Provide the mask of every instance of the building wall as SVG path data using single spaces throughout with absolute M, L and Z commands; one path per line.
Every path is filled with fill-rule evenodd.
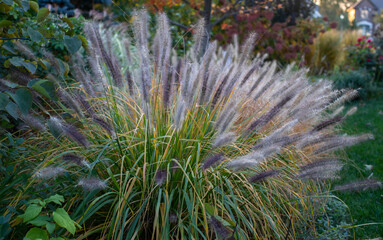
M 374 5 L 372 5 L 370 1 L 366 0 L 364 0 L 356 7 L 355 12 L 355 18 L 356 22 L 365 21 L 367 21 L 373 23 L 373 19 L 375 14 L 377 13 L 376 8 Z M 368 17 L 366 19 L 366 13 L 368 13 Z

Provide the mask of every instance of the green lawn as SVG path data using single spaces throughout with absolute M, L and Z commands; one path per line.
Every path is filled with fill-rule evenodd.
M 375 135 L 375 140 L 366 142 L 346 149 L 346 154 L 351 161 L 344 167 L 341 173 L 341 179 L 338 183 L 345 183 L 357 180 L 365 179 L 373 173 L 373 177 L 383 181 L 383 97 L 379 97 L 374 99 L 366 101 L 360 101 L 350 104 L 352 106 L 358 106 L 358 111 L 347 119 L 343 125 L 344 132 L 350 135 L 364 133 L 371 133 Z M 378 189 L 380 190 L 348 193 L 336 193 L 348 206 L 355 225 L 370 223 L 380 223 L 382 224 L 371 225 L 359 227 L 354 229 L 355 239 L 363 239 L 383 237 L 383 189 Z M 365 165 L 373 165 L 372 171 L 366 169 Z

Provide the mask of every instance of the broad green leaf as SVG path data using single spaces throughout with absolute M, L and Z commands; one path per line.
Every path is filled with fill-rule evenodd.
M 14 48 L 13 45 L 10 44 L 10 42 L 5 42 L 1 47 L 6 50 L 10 52 L 11 53 L 16 55 L 17 53 Z
M 32 9 L 37 13 L 39 10 L 39 6 L 37 2 L 33 1 L 29 1 L 30 8 Z
M 208 203 L 204 203 L 205 209 L 210 216 L 214 216 L 215 214 L 215 212 L 214 207 L 213 207 Z
M 65 70 L 64 75 L 65 76 L 67 76 L 69 74 L 70 68 L 68 64 L 69 63 L 63 62 Z
M 50 217 L 46 216 L 40 216 L 42 215 L 39 216 L 35 218 L 30 221 L 28 221 L 28 223 L 33 225 L 36 226 L 40 226 L 38 227 L 46 225 L 50 219 Z
M 47 203 L 53 202 L 57 204 L 61 205 L 62 202 L 64 202 L 64 197 L 62 195 L 56 194 L 52 196 L 51 196 L 48 198 L 44 200 Z
M 22 0 L 21 3 L 21 5 L 24 11 L 28 11 L 30 7 L 29 1 L 27 0 Z
M 28 27 L 27 32 L 33 42 L 39 42 L 43 40 L 43 36 L 39 31 L 32 29 L 34 28 Z
M 50 121 L 48 121 L 47 124 L 52 135 L 57 139 L 59 139 L 61 137 L 62 133 L 63 133 L 61 128 L 59 128 L 54 124 Z
M 13 0 L 1 0 L 0 2 L 2 2 L 6 4 L 7 5 L 11 6 L 13 4 Z
M 42 209 L 42 207 L 35 204 L 32 204 L 28 206 L 25 212 L 22 216 L 23 217 L 23 221 L 24 223 L 29 221 L 37 217 L 40 213 Z
M 49 9 L 45 8 L 41 8 L 41 10 L 40 8 L 37 14 L 36 20 L 39 22 L 40 22 L 46 19 L 49 14 Z
M 46 231 L 39 228 L 31 228 L 27 233 L 24 239 L 35 240 L 49 240 L 49 237 Z
M 28 89 L 24 88 L 20 88 L 14 93 L 16 94 L 11 94 L 11 96 L 18 106 L 22 114 L 28 114 L 30 107 L 31 109 L 32 103 L 32 95 Z
M 9 101 L 9 96 L 3 93 L 0 93 L 0 110 L 5 110 L 5 108 L 7 105 Z
M 35 203 L 33 204 L 38 204 L 43 207 L 46 205 L 45 202 L 41 201 L 43 200 L 37 199 L 33 199 L 28 202 L 30 204 Z
M 8 34 L 14 34 L 16 32 L 16 28 L 12 28 L 14 27 L 8 29 Z
M 64 43 L 70 53 L 73 54 L 77 52 L 80 48 L 82 45 L 82 41 L 76 36 L 70 37 L 66 35 L 64 37 Z
M 46 70 L 50 65 L 51 64 L 47 61 L 45 60 L 41 60 L 41 58 L 39 61 L 42 67 Z
M 24 61 L 24 59 L 20 57 L 13 57 L 9 59 L 9 62 L 13 65 L 17 67 L 22 66 Z
M 10 101 L 7 105 L 5 109 L 14 119 L 18 119 L 19 117 L 18 108 L 16 104 Z
M 51 235 L 54 231 L 56 226 L 54 223 L 50 222 L 49 221 L 46 225 L 47 232 L 48 231 Z
M 78 35 L 79 39 L 82 41 L 82 45 L 85 49 L 88 45 L 88 43 L 85 37 L 81 35 Z
M 11 25 L 12 25 L 12 21 L 6 20 L 1 20 L 0 23 L 0 27 L 7 27 Z
M 217 215 L 215 217 L 225 226 L 231 227 L 235 227 L 236 225 L 236 223 L 230 220 L 226 220 Z
M 34 64 L 30 62 L 25 62 L 24 60 L 23 65 L 27 70 L 33 74 L 35 73 L 37 69 L 35 65 Z
M 3 84 L 10 88 L 15 88 L 19 86 L 17 83 L 12 83 L 14 82 L 7 81 L 3 79 L 1 82 Z
M 35 80 L 31 80 L 28 84 L 28 87 L 30 87 L 37 91 L 37 92 L 50 99 L 53 99 L 55 96 L 55 88 L 53 83 L 47 80 L 39 79 L 33 79 Z
M 73 29 L 74 26 L 71 20 L 67 18 L 61 18 L 62 21 L 66 22 L 71 29 Z
M 68 214 L 63 208 L 59 208 L 54 212 L 53 213 L 53 218 L 57 225 L 64 228 L 70 232 L 70 233 L 74 234 L 76 230 L 76 228 L 73 222 L 73 221 Z

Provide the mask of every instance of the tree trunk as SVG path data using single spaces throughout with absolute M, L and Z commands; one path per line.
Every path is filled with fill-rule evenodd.
M 205 0 L 204 3 L 204 10 L 203 15 L 205 22 L 204 30 L 204 34 L 202 39 L 202 43 L 200 55 L 202 57 L 205 52 L 206 51 L 209 40 L 211 29 L 211 25 L 210 20 L 211 22 L 211 16 L 212 0 Z

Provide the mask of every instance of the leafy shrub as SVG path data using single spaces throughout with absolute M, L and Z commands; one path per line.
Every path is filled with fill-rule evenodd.
M 61 228 L 65 229 L 73 235 L 76 231 L 76 227 L 80 227 L 77 223 L 72 220 L 64 208 L 56 208 L 55 206 L 63 204 L 64 200 L 63 196 L 56 194 L 43 200 L 39 199 L 34 199 L 29 201 L 28 205 L 23 214 L 18 216 L 20 221 L 22 220 L 23 223 L 32 225 L 33 227 L 26 234 L 24 238 L 31 239 L 40 239 L 45 240 L 52 239 L 48 236 L 57 237 L 54 239 L 64 240 L 64 238 L 58 236 Z
M 217 33 L 212 37 L 225 44 L 233 42 L 234 35 L 239 35 L 239 39 L 244 39 L 248 33 L 255 32 L 258 36 L 257 44 L 255 45 L 254 52 L 257 54 L 268 54 L 269 59 L 275 60 L 284 65 L 294 62 L 303 63 L 300 65 L 306 65 L 303 57 L 311 52 L 310 46 L 321 31 L 325 29 L 325 26 L 318 20 L 301 19 L 297 20 L 296 25 L 288 25 L 288 22 L 273 22 L 272 20 L 274 15 L 273 11 L 267 10 L 262 10 L 258 8 L 254 8 L 253 11 L 246 13 L 237 15 L 234 20 L 222 25 L 220 29 L 213 29 Z
M 0 2 L 0 13 L 1 19 L 0 36 L 2 39 L 0 43 L 0 126 L 7 129 L 15 130 L 19 123 L 28 120 L 28 112 L 37 105 L 49 103 L 54 106 L 57 99 L 54 84 L 46 78 L 47 73 L 56 68 L 65 77 L 69 72 L 69 67 L 66 61 L 70 55 L 78 51 L 81 46 L 86 47 L 86 40 L 80 35 L 81 31 L 81 27 L 80 20 L 66 18 L 50 14 L 48 9 L 44 8 L 39 9 L 38 4 L 34 1 L 28 1 L 26 0 L 18 1 L 9 0 Z
M 332 77 L 334 81 L 334 87 L 338 89 L 358 89 L 358 94 L 360 98 L 366 98 L 370 96 L 379 92 L 381 88 L 375 83 L 373 78 L 367 71 L 363 70 L 355 70 L 353 71 L 336 73 Z
M 89 40 L 88 57 L 77 54 L 72 58 L 73 83 L 55 80 L 62 102 L 61 109 L 50 111 L 47 125 L 26 143 L 30 147 L 41 151 L 30 159 L 37 164 L 30 182 L 23 191 L 33 188 L 40 189 L 39 194 L 58 193 L 69 199 L 68 210 L 72 219 L 84 227 L 76 233 L 87 237 L 102 238 L 176 239 L 192 237 L 249 239 L 254 238 L 286 238 L 295 234 L 291 227 L 308 224 L 313 220 L 312 201 L 325 189 L 313 179 L 327 180 L 334 178 L 343 163 L 329 157 L 331 151 L 369 139 L 372 135 L 348 136 L 335 136 L 332 127 L 344 119 L 339 110 L 340 106 L 355 95 L 355 91 L 333 91 L 328 80 L 310 84 L 305 76 L 306 70 L 292 71 L 293 65 L 278 73 L 276 62 L 264 62 L 262 58 L 249 59 L 256 38 L 252 35 L 240 49 L 229 45 L 226 51 L 211 42 L 205 54 L 201 54 L 201 40 L 204 34 L 202 21 L 196 26 L 194 46 L 182 59 L 172 51 L 168 20 L 164 14 L 158 15 L 156 35 L 149 46 L 148 17 L 146 11 L 138 11 L 133 20 L 135 45 L 133 49 L 128 44 L 123 53 L 128 66 L 120 66 L 114 47 L 109 36 L 102 37 L 97 26 L 91 23 L 84 27 Z M 48 77 L 52 79 L 62 79 L 58 71 Z M 19 195 L 14 202 L 20 201 L 23 197 Z
M 317 216 L 315 220 L 315 228 L 318 234 L 316 237 L 316 233 L 311 231 L 303 231 L 302 235 L 297 238 L 302 239 L 306 238 L 319 240 L 342 239 L 347 239 L 351 238 L 350 228 L 352 225 L 352 223 L 348 208 L 342 201 L 338 199 L 334 196 L 331 195 L 327 197 L 320 200 L 325 202 L 324 206 L 317 210 Z

